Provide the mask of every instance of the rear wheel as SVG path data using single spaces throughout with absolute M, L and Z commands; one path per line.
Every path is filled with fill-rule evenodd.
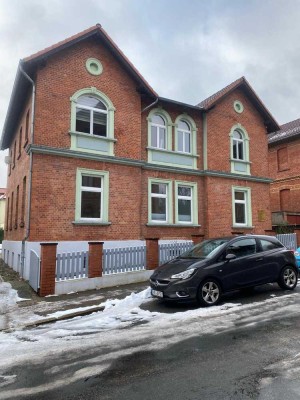
M 199 304 L 206 307 L 216 305 L 219 301 L 221 297 L 221 288 L 218 282 L 212 279 L 205 279 L 200 285 L 198 291 L 198 300 Z
M 293 290 L 296 286 L 297 284 L 298 274 L 294 267 L 289 266 L 285 266 L 287 267 L 284 267 L 280 274 L 279 278 L 278 283 L 281 288 L 285 290 Z

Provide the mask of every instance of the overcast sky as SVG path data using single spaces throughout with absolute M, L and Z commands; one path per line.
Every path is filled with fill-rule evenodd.
M 282 124 L 300 117 L 300 79 L 299 75 L 300 55 L 300 1 L 296 0 L 50 0 L 0 0 L 0 130 L 2 131 L 19 59 L 20 59 L 100 22 L 107 32 L 160 96 L 193 104 L 199 102 L 241 76 L 245 76 L 278 122 Z M 6 186 L 6 166 L 3 161 L 5 152 L 0 152 L 0 187 Z

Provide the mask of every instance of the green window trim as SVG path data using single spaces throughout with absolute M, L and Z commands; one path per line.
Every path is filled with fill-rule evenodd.
M 252 228 L 252 216 L 251 195 L 251 188 L 247 187 L 236 186 L 232 186 L 232 219 L 233 223 L 232 227 L 235 228 Z M 236 223 L 235 206 L 235 192 L 238 192 L 237 191 L 246 193 L 245 194 L 245 211 L 246 223 Z
M 98 59 L 94 58 L 89 58 L 86 62 L 86 68 L 88 72 L 92 75 L 96 76 L 101 74 L 103 71 L 103 67 L 101 63 Z
M 229 132 L 230 142 L 230 156 L 231 172 L 233 173 L 237 173 L 243 175 L 250 175 L 250 164 L 251 166 L 250 158 L 249 143 L 250 141 L 249 136 L 245 128 L 240 124 L 235 124 L 231 129 L 230 134 Z M 233 152 L 234 132 L 237 131 L 242 135 L 243 139 L 244 158 L 242 159 L 235 159 L 234 156 Z
M 161 179 L 149 178 L 148 181 L 148 224 L 163 225 L 173 224 L 173 211 L 172 190 L 172 181 L 170 180 Z M 167 187 L 166 193 L 167 197 L 166 206 L 166 221 L 162 221 L 152 220 L 152 184 L 165 184 Z
M 166 149 L 164 149 L 154 148 L 157 150 L 167 150 L 171 151 L 172 149 L 172 128 L 173 124 L 170 116 L 166 111 L 161 108 L 154 108 L 156 109 L 152 109 L 148 115 L 147 119 L 148 123 L 148 147 L 152 148 L 151 143 L 151 130 L 152 118 L 154 114 L 156 114 L 160 116 L 165 120 L 166 124 Z
M 193 226 L 198 225 L 198 194 L 197 183 L 193 183 L 188 181 L 175 181 L 175 224 L 177 224 L 187 226 Z M 191 188 L 192 189 L 191 198 L 191 222 L 181 221 L 179 221 L 178 214 L 178 187 L 180 186 L 186 186 Z
M 71 145 L 70 150 L 76 150 L 90 152 L 94 152 L 99 154 L 114 155 L 114 143 L 112 142 L 107 146 L 107 140 L 114 139 L 114 118 L 115 108 L 113 104 L 109 98 L 103 93 L 94 87 L 84 88 L 79 90 L 70 98 L 71 106 L 71 118 L 70 123 Z M 78 98 L 84 95 L 91 95 L 98 98 L 102 101 L 105 106 L 107 110 L 107 136 L 103 137 L 91 134 L 85 134 L 85 133 L 76 131 L 76 107 Z M 91 143 L 85 147 L 81 147 L 78 144 L 78 137 L 87 138 L 85 139 Z M 100 147 L 106 148 L 103 150 L 94 150 L 98 148 L 96 147 L 102 148 Z
M 93 170 L 81 168 L 78 168 L 76 172 L 76 188 L 75 211 L 75 220 L 73 223 L 92 225 L 97 224 L 109 224 L 108 218 L 109 202 L 109 172 L 107 171 Z M 83 175 L 93 176 L 102 178 L 103 184 L 101 188 L 102 189 L 101 204 L 101 211 L 102 213 L 101 218 L 81 218 L 81 184 Z
M 190 116 L 185 113 L 178 116 L 177 117 L 175 121 L 175 151 L 179 153 L 178 146 L 178 125 L 180 120 L 182 120 L 188 123 L 191 129 L 191 140 L 190 142 L 191 150 L 189 153 L 181 152 L 180 153 L 197 156 L 197 130 L 196 125 L 194 121 Z

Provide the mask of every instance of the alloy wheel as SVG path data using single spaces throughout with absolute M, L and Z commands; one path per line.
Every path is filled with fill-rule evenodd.
M 294 286 L 297 279 L 297 278 L 296 274 L 294 270 L 290 268 L 286 268 L 283 275 L 283 279 L 285 284 L 288 288 L 292 288 Z
M 218 286 L 215 282 L 209 281 L 205 283 L 202 288 L 202 297 L 204 301 L 208 304 L 213 304 L 217 302 L 219 298 L 220 294 L 220 291 Z

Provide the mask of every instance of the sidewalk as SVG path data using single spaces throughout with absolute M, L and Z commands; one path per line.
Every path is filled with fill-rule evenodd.
M 5 265 L 2 259 L 0 259 L 0 289 L 2 285 L 0 292 L 0 298 L 2 305 L 0 308 L 0 320 L 2 316 L 2 324 L 0 324 L 0 330 L 4 330 L 21 329 L 27 327 L 35 326 L 55 321 L 89 314 L 96 311 L 101 311 L 105 308 L 102 304 L 109 299 L 122 299 L 131 294 L 139 292 L 145 289 L 149 286 L 147 282 L 138 283 L 115 287 L 68 294 L 57 296 L 39 297 L 33 290 L 26 281 L 20 278 L 18 274 L 10 268 Z

